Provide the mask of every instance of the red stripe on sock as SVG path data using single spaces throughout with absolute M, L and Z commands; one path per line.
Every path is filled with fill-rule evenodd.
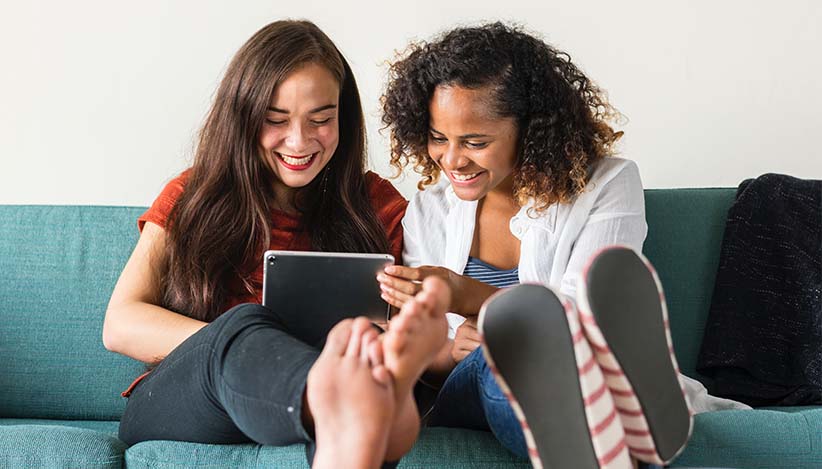
M 625 397 L 634 397 L 635 393 L 631 390 L 627 390 L 611 389 L 611 393 L 616 396 Z
M 621 439 L 616 446 L 606 453 L 603 457 L 599 459 L 600 466 L 605 466 L 611 462 L 625 449 L 626 443 L 624 439 Z
M 603 373 L 608 375 L 615 376 L 624 376 L 624 375 L 623 371 L 619 369 L 615 369 L 604 366 L 600 364 L 600 367 Z
M 617 416 L 617 412 L 614 408 L 611 413 L 600 423 L 594 427 L 591 431 L 591 435 L 593 438 L 608 428 L 615 420 Z
M 657 457 L 657 453 L 655 449 L 637 448 L 632 447 L 630 449 L 632 453 L 637 453 L 645 455 L 650 455 L 656 457 Z
M 628 435 L 642 437 L 646 436 L 650 436 L 650 434 L 649 430 L 638 430 L 625 427 L 624 430 L 625 434 Z
M 592 355 L 588 361 L 578 369 L 580 375 L 583 375 L 587 373 L 593 369 L 596 364 L 596 361 L 594 356 Z
M 584 339 L 584 333 L 582 329 L 580 329 L 573 337 L 573 342 L 574 344 L 578 344 L 580 342 Z
M 598 389 L 588 397 L 584 399 L 584 404 L 586 407 L 591 405 L 597 402 L 605 393 L 607 389 L 607 385 L 604 381 L 599 389 Z
M 603 354 L 611 354 L 610 348 L 606 345 L 601 345 L 591 342 L 589 342 L 590 345 L 592 349 L 593 349 L 597 352 Z
M 643 411 L 641 410 L 634 410 L 626 409 L 616 406 L 617 410 L 622 414 L 629 416 L 635 417 L 644 416 Z
M 595 320 L 593 316 L 590 316 L 581 312 L 580 311 L 579 317 L 581 322 L 585 324 L 596 326 L 597 326 L 596 320 Z

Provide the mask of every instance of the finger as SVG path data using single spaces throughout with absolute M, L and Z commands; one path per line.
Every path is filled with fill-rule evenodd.
M 476 340 L 461 337 L 455 339 L 455 347 L 458 349 L 472 351 L 476 348 L 481 345 L 481 342 Z
M 466 351 L 468 353 L 470 353 L 477 349 L 481 345 L 480 342 L 476 341 L 464 341 L 462 345 L 462 349 Z
M 381 297 L 385 302 L 394 307 L 399 309 L 403 307 L 404 301 L 399 299 L 388 293 L 381 292 Z
M 479 343 L 483 340 L 479 333 L 476 329 L 467 329 L 463 335 L 463 339 L 473 343 Z
M 383 293 L 382 295 L 381 293 L 381 298 L 387 303 L 392 306 L 398 309 L 402 308 L 403 302 Z
M 463 361 L 468 355 L 470 353 L 462 350 L 458 350 L 454 352 L 454 355 L 453 357 L 457 363 Z
M 385 273 L 391 276 L 403 278 L 407 280 L 422 280 L 423 278 L 422 273 L 420 268 L 407 267 L 405 266 L 392 265 L 387 267 L 384 269 Z
M 392 288 L 407 294 L 414 295 L 421 289 L 421 284 L 380 273 L 377 276 L 381 288 Z
M 414 294 L 410 294 L 382 285 L 380 288 L 382 293 L 391 297 L 396 301 L 401 303 L 399 307 L 406 302 L 414 298 Z

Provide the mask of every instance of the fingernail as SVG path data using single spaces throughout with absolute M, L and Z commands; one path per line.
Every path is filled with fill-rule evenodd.
M 381 282 L 385 281 L 387 280 L 387 276 L 381 273 L 380 272 L 377 276 L 377 280 Z

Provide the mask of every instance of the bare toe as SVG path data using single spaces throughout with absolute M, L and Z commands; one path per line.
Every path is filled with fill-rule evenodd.
M 372 375 L 375 381 L 381 384 L 386 386 L 390 386 L 393 384 L 393 380 L 392 376 L 388 370 L 385 366 L 380 365 L 372 368 Z
M 368 349 L 368 355 L 370 364 L 373 368 L 384 363 L 384 358 L 382 345 L 378 339 L 370 343 Z
M 345 319 L 334 326 L 328 336 L 322 353 L 340 356 L 344 355 L 348 346 L 351 335 L 353 320 L 349 319 Z
M 359 356 L 363 335 L 371 328 L 370 321 L 364 317 L 359 317 L 354 319 L 351 328 L 351 336 L 348 342 L 348 346 L 345 354 L 349 356 Z
M 359 357 L 362 362 L 368 363 L 370 358 L 369 356 L 369 352 L 373 343 L 377 341 L 378 332 L 375 328 L 371 327 L 363 333 L 361 341 L 360 352 Z
M 432 276 L 425 279 L 422 285 L 422 291 L 428 293 L 428 297 L 433 297 L 433 303 L 429 304 L 435 313 L 439 311 L 443 311 L 447 309 L 451 301 L 451 291 L 447 283 L 443 280 L 437 277 Z

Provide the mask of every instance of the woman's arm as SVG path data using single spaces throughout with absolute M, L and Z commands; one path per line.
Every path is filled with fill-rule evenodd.
M 463 275 L 458 274 L 444 267 L 432 266 L 411 267 L 399 266 L 389 266 L 377 276 L 380 286 L 383 299 L 393 306 L 400 308 L 407 301 L 420 291 L 422 281 L 429 276 L 437 276 L 443 279 L 449 286 L 451 290 L 452 302 L 449 306 L 449 311 L 465 316 L 477 316 L 484 301 L 496 292 L 498 288 Z
M 160 278 L 160 266 L 165 250 L 166 235 L 164 229 L 149 221 L 144 227 L 138 242 L 115 287 L 106 312 L 103 328 L 103 344 L 107 349 L 146 363 L 156 363 L 160 361 L 185 340 L 207 324 L 158 306 L 161 297 Z

